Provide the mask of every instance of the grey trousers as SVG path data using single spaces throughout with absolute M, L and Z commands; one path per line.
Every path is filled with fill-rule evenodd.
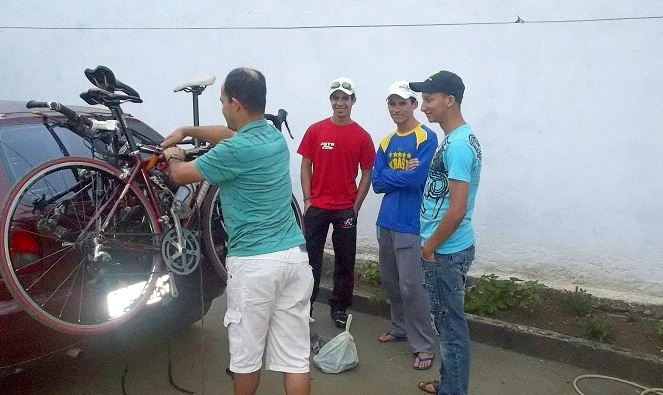
M 378 227 L 380 278 L 382 285 L 386 292 L 390 303 L 392 326 L 392 333 L 406 336 L 413 353 L 423 352 L 434 354 L 436 337 L 431 323 L 430 302 L 423 285 L 424 279 L 421 264 L 421 251 L 420 236 L 411 234 L 393 231 L 389 229 Z

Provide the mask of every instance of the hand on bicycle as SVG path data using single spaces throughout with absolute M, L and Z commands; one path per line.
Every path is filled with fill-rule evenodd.
M 187 127 L 185 125 L 184 127 L 180 127 L 166 136 L 160 146 L 166 148 L 174 146 L 179 143 L 183 140 L 188 136 L 186 132 Z M 168 158 L 168 155 L 165 157 Z
M 163 155 L 167 163 L 168 161 L 169 163 L 170 159 L 177 159 L 181 161 L 185 161 L 186 156 L 186 152 L 181 148 L 176 146 L 172 146 L 167 148 L 163 150 Z
M 222 140 L 232 137 L 236 134 L 236 132 L 224 125 L 207 125 L 203 126 L 186 126 L 180 127 L 165 137 L 164 142 L 160 145 L 163 147 L 168 147 L 180 143 L 185 138 L 194 138 L 208 143 L 213 146 Z

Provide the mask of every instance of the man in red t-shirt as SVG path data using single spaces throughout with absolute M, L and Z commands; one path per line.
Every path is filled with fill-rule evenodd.
M 313 270 L 314 280 L 314 287 L 311 299 L 311 307 L 317 296 L 320 282 L 324 248 L 330 223 L 333 227 L 332 238 L 335 259 L 332 296 L 329 301 L 331 317 L 337 327 L 344 328 L 347 320 L 346 310 L 352 303 L 357 232 L 356 225 L 357 215 L 370 187 L 371 173 L 375 152 L 371 136 L 359 125 L 351 119 L 351 110 L 356 101 L 354 85 L 348 78 L 338 78 L 331 83 L 329 91 L 331 105 L 333 112 L 331 117 L 315 123 L 308 128 L 297 151 L 302 155 L 301 170 L 301 181 L 304 203 L 304 227 L 310 264 Z M 360 168 L 361 176 L 358 187 L 356 180 Z

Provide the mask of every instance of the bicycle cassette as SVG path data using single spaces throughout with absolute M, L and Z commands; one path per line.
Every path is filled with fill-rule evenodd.
M 199 264 L 201 255 L 200 243 L 194 233 L 186 229 L 181 228 L 181 235 L 182 245 L 178 245 L 178 236 L 176 228 L 172 228 L 164 234 L 162 244 L 162 252 L 164 261 L 171 272 L 180 275 L 187 275 L 195 271 Z

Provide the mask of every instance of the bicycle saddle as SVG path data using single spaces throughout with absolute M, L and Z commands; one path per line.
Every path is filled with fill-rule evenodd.
M 85 102 L 91 105 L 100 104 L 105 105 L 109 103 L 116 103 L 122 101 L 129 101 L 135 103 L 141 103 L 144 101 L 139 97 L 130 95 L 113 93 L 103 89 L 97 88 L 91 88 L 86 92 L 81 93 L 80 96 Z
M 190 89 L 196 87 L 200 87 L 204 88 L 210 85 L 214 84 L 216 78 L 214 75 L 210 75 L 186 82 L 177 86 L 172 91 L 177 92 L 184 90 Z
M 94 69 L 87 68 L 84 72 L 89 81 L 99 89 L 112 93 L 119 90 L 130 96 L 140 98 L 139 93 L 129 86 L 116 79 L 114 73 L 106 66 L 99 65 Z

